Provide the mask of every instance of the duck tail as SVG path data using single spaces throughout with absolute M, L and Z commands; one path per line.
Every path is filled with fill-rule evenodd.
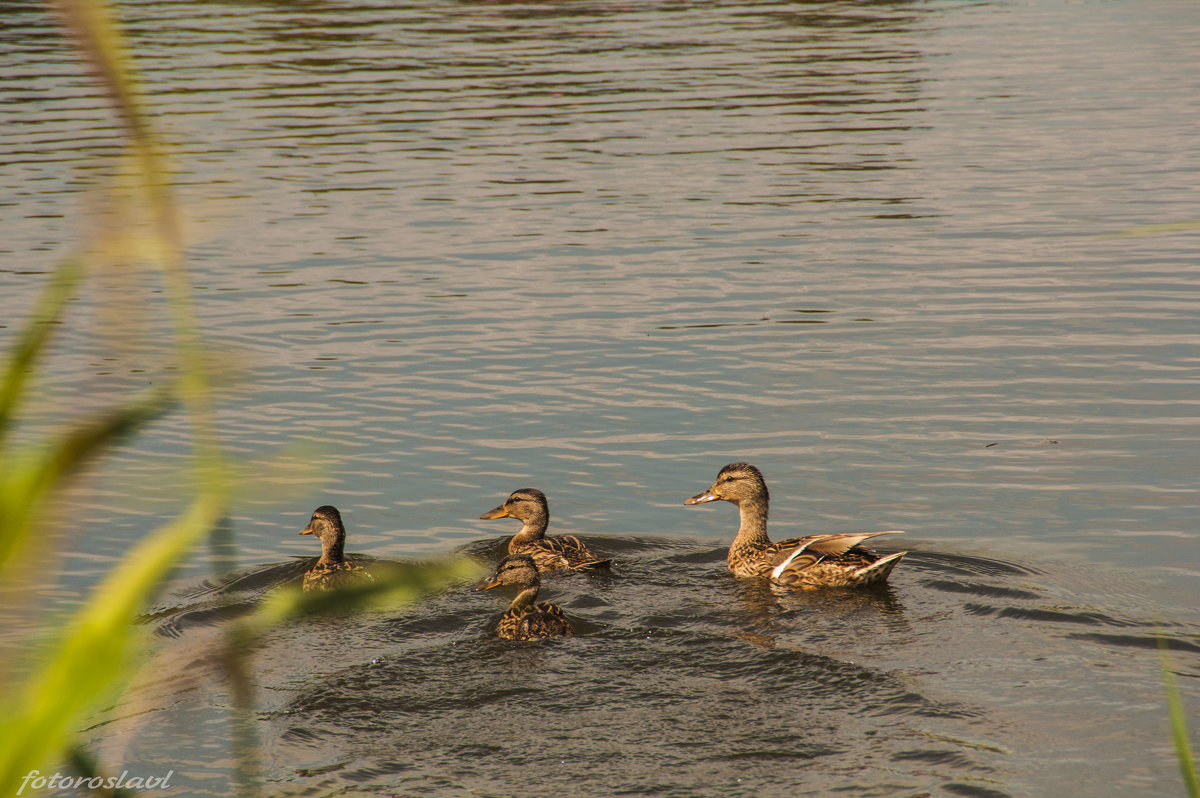
M 881 583 L 887 579 L 893 569 L 897 565 L 907 552 L 902 551 L 883 557 L 867 566 L 857 570 L 854 575 L 861 580 L 861 585 L 871 585 Z
M 613 559 L 595 559 L 576 563 L 571 566 L 572 570 L 597 570 L 610 568 L 613 562 Z

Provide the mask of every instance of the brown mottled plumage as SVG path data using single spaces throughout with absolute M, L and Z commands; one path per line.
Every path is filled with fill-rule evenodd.
M 344 558 L 345 531 L 339 511 L 335 507 L 327 505 L 318 508 L 314 511 L 309 523 L 299 534 L 312 534 L 320 539 L 322 547 L 321 557 L 303 577 L 303 591 L 320 591 L 329 590 L 362 581 L 371 581 L 372 577 L 361 565 L 347 562 Z
M 532 488 L 524 488 L 513 492 L 503 504 L 481 515 L 481 519 L 512 517 L 523 521 L 523 526 L 510 541 L 508 547 L 509 554 L 523 553 L 531 556 L 541 572 L 558 569 L 590 569 L 608 566 L 613 561 L 596 557 L 578 537 L 568 536 L 544 537 L 549 521 L 548 501 L 542 491 Z
M 810 589 L 824 587 L 851 587 L 873 585 L 884 581 L 906 552 L 880 557 L 857 544 L 869 538 L 885 534 L 899 534 L 899 531 L 814 535 L 772 543 L 766 532 L 769 502 L 769 493 L 761 472 L 755 466 L 738 462 L 724 467 L 708 490 L 684 501 L 688 506 L 722 499 L 739 506 L 740 524 L 727 558 L 729 568 L 736 576 L 768 578 L 772 584 L 791 589 Z
M 538 570 L 533 558 L 525 553 L 506 556 L 499 564 L 492 580 L 480 586 L 478 590 L 486 590 L 502 585 L 518 586 L 521 590 L 497 623 L 496 633 L 501 638 L 517 640 L 535 640 L 558 636 L 573 636 L 574 632 L 561 607 L 550 603 L 535 603 L 540 586 Z

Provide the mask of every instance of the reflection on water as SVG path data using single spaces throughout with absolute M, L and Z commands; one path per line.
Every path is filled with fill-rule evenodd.
M 1196 675 L 1197 346 L 1195 245 L 1188 227 L 1146 236 L 1115 232 L 1196 218 L 1196 10 L 1168 2 L 1115 6 L 913 3 L 708 4 L 512 3 L 185 5 L 139 0 L 120 6 L 158 122 L 175 146 L 178 186 L 191 215 L 195 297 L 213 347 L 228 357 L 221 422 L 230 451 L 260 477 L 230 522 L 235 544 L 182 570 L 177 592 L 146 617 L 162 648 L 153 673 L 93 731 L 138 730 L 115 757 L 174 766 L 187 793 L 228 793 L 230 708 L 213 650 L 226 623 L 302 572 L 312 550 L 295 534 L 312 506 L 345 507 L 354 553 L 404 561 L 461 547 L 491 562 L 501 543 L 477 512 L 516 484 L 536 485 L 552 497 L 554 531 L 583 535 L 618 561 L 614 576 L 556 580 L 546 588 L 587 634 L 530 648 L 486 635 L 503 599 L 451 591 L 404 612 L 298 624 L 279 631 L 254 656 L 264 770 L 281 789 L 469 792 L 527 783 L 570 794 L 760 792 L 997 795 L 1174 791 L 1153 640 L 1164 629 L 1179 673 Z M 116 164 L 121 138 L 102 99 L 41 8 L 10 3 L 1 34 L 0 204 L 1 343 L 6 343 Z M 732 517 L 688 515 L 679 504 L 722 463 L 753 460 L 772 480 L 777 535 L 903 527 L 916 543 L 883 592 L 780 597 L 730 578 L 722 566 Z M 177 511 L 190 435 L 182 418 L 164 418 L 65 508 L 78 520 L 61 565 L 34 593 L 54 607 L 76 603 L 128 543 Z M 153 341 L 158 300 L 122 271 L 97 271 L 60 333 L 30 428 L 62 407 L 88 408 L 112 390 L 142 388 L 170 367 Z

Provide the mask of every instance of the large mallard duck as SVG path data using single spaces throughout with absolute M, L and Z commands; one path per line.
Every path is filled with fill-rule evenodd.
M 534 558 L 527 554 L 514 554 L 506 557 L 500 562 L 493 578 L 476 589 L 483 590 L 491 589 L 503 585 L 517 586 L 521 590 L 497 623 L 496 634 L 502 638 L 516 640 L 535 640 L 559 636 L 574 636 L 574 631 L 560 606 L 550 603 L 535 603 L 540 587 L 539 573 Z
M 523 525 L 510 541 L 508 547 L 509 554 L 521 553 L 531 555 L 539 570 L 544 572 L 559 569 L 592 569 L 611 565 L 611 559 L 597 558 L 578 537 L 572 536 L 558 536 L 546 538 L 545 534 L 549 521 L 548 501 L 543 492 L 534 488 L 525 488 L 513 491 L 503 504 L 482 514 L 481 519 L 512 517 L 522 521 Z
M 324 505 L 314 511 L 308 524 L 299 534 L 312 534 L 320 540 L 322 547 L 321 557 L 303 577 L 303 591 L 318 591 L 330 590 L 349 584 L 372 580 L 371 576 L 362 565 L 345 561 L 344 552 L 345 532 L 340 513 L 334 506 Z
M 729 551 L 727 560 L 730 570 L 739 577 L 766 577 L 772 584 L 791 589 L 867 586 L 883 582 L 906 552 L 899 552 L 882 558 L 858 544 L 878 535 L 901 533 L 896 531 L 838 534 L 819 534 L 772 543 L 767 535 L 769 492 L 761 472 L 752 465 L 740 462 L 724 466 L 709 489 L 684 501 L 688 506 L 719 500 L 727 501 L 739 507 L 740 527 Z

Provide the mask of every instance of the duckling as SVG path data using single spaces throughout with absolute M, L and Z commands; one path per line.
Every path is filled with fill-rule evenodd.
M 686 500 L 684 505 L 695 505 L 718 500 L 727 501 L 739 507 L 740 525 L 727 557 L 729 569 L 738 577 L 765 577 L 774 585 L 790 589 L 868 586 L 884 582 L 906 552 L 880 557 L 857 544 L 878 535 L 902 533 L 897 531 L 839 534 L 819 534 L 772 543 L 767 536 L 769 493 L 761 472 L 749 463 L 739 462 L 724 466 L 709 489 Z
M 503 504 L 481 515 L 481 519 L 512 517 L 523 521 L 523 526 L 510 541 L 508 547 L 509 554 L 523 553 L 532 556 L 539 570 L 544 572 L 559 569 L 593 569 L 611 565 L 611 559 L 598 558 L 575 536 L 544 537 L 549 521 L 548 501 L 543 492 L 533 488 L 525 488 L 514 491 Z
M 540 587 L 539 573 L 534 558 L 527 554 L 515 554 L 505 557 L 499 564 L 493 579 L 477 588 L 484 591 L 501 585 L 515 585 L 521 590 L 498 622 L 496 633 L 501 638 L 516 640 L 535 640 L 558 636 L 574 636 L 574 631 L 560 606 L 549 603 L 535 603 Z
M 303 535 L 310 534 L 319 538 L 322 546 L 322 556 L 303 577 L 303 591 L 321 591 L 330 590 L 360 581 L 372 581 L 372 576 L 359 564 L 346 562 L 343 555 L 345 532 L 339 511 L 333 506 L 326 505 L 315 509 L 308 524 L 299 534 Z

